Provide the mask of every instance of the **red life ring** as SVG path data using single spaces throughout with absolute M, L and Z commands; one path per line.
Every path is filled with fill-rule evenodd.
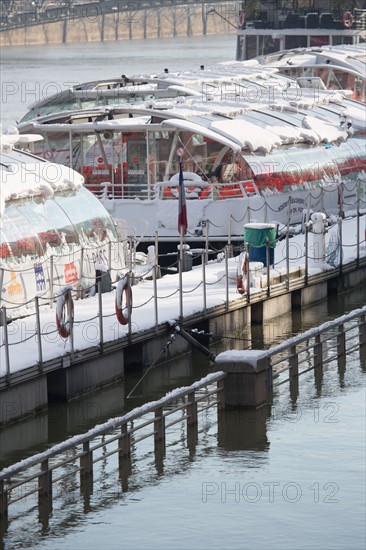
M 351 12 L 348 11 L 344 13 L 342 21 L 343 21 L 343 24 L 346 29 L 350 29 L 352 26 L 354 21 L 353 16 Z
M 65 287 L 60 295 L 58 296 L 56 304 L 56 324 L 58 332 L 62 338 L 68 338 L 72 329 L 74 318 L 74 305 L 73 301 L 70 287 Z
M 248 254 L 244 251 L 242 258 L 242 262 L 240 268 L 238 272 L 236 280 L 237 286 L 237 290 L 240 294 L 244 294 L 247 290 L 247 277 L 249 266 L 249 258 Z
M 127 277 L 126 276 L 118 281 L 116 292 L 115 303 L 115 312 L 119 323 L 123 325 L 127 325 L 129 321 L 132 311 L 132 290 L 131 286 Z M 125 306 L 123 306 L 123 299 L 125 299 Z

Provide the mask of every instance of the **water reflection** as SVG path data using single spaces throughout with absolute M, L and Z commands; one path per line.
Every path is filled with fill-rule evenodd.
M 267 452 L 269 449 L 269 442 L 267 436 L 267 422 L 270 417 L 271 407 L 266 405 L 256 410 L 252 409 L 244 410 L 220 411 L 218 422 L 218 446 L 227 451 L 247 450 Z

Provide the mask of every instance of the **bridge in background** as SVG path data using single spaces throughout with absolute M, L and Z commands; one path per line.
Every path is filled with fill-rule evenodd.
M 76 1 L 72 0 L 3 0 L 0 5 L 0 31 L 6 31 L 43 24 L 68 20 L 87 19 L 92 21 L 103 15 L 112 14 L 118 15 L 120 13 L 132 21 L 135 13 L 141 10 L 188 5 L 197 5 L 197 0 L 93 0 L 80 0 Z M 208 0 L 202 0 L 201 4 L 213 4 Z

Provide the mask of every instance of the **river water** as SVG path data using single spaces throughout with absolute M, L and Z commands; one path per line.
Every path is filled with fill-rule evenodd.
M 31 103 L 48 97 L 72 85 L 92 80 L 117 77 L 122 74 L 161 73 L 166 69 L 179 70 L 198 68 L 202 65 L 209 65 L 217 62 L 233 60 L 235 56 L 236 39 L 234 35 L 223 36 L 187 37 L 168 38 L 161 40 L 134 40 L 130 42 L 112 42 L 23 47 L 2 47 L 1 56 L 1 119 L 4 127 L 12 125 L 27 112 L 27 108 Z
M 96 478 L 93 493 L 87 503 L 79 498 L 76 489 L 65 483 L 65 495 L 69 500 L 55 499 L 53 511 L 46 523 L 37 520 L 37 507 L 26 517 L 11 518 L 1 537 L 4 549 L 27 548 L 54 550 L 145 549 L 161 548 L 182 550 L 211 548 L 297 550 L 364 550 L 366 540 L 365 509 L 365 436 L 366 370 L 356 353 L 348 356 L 345 373 L 331 367 L 325 369 L 321 388 L 316 385 L 311 372 L 300 379 L 300 392 L 296 403 L 292 403 L 287 384 L 276 391 L 271 409 L 263 409 L 255 418 L 243 413 L 225 413 L 217 424 L 215 411 L 200 414 L 198 439 L 194 450 L 189 450 L 177 427 L 173 429 L 163 464 L 158 467 L 143 441 L 136 452 L 127 486 L 122 487 L 113 467 L 106 467 L 102 481 Z M 1 112 L 4 125 L 11 124 L 26 112 L 26 105 L 51 91 L 50 83 L 63 88 L 64 84 L 131 73 L 161 70 L 166 67 L 182 69 L 234 58 L 235 36 L 166 39 L 159 41 L 142 41 L 25 48 L 3 48 L 1 76 Z M 140 378 L 141 373 L 127 373 L 125 381 L 66 404 L 54 404 L 47 412 L 0 431 L 0 468 L 40 451 L 76 433 L 81 433 L 113 416 L 120 415 L 145 402 L 159 398 L 172 388 L 190 384 L 210 371 L 207 361 L 195 352 L 153 369 L 127 400 L 128 395 Z M 365 286 L 275 320 L 262 328 L 253 327 L 228 336 L 236 338 L 210 342 L 213 351 L 244 347 L 263 348 L 365 304 Z

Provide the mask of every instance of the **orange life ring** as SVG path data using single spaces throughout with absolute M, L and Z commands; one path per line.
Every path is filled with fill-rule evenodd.
M 343 24 L 346 29 L 350 29 L 352 27 L 354 20 L 353 16 L 351 12 L 348 11 L 344 13 L 342 21 L 343 21 Z
M 115 303 L 115 312 L 118 320 L 121 325 L 127 325 L 131 316 L 132 310 L 132 289 L 129 281 L 127 275 L 118 281 L 116 292 Z M 125 306 L 122 305 L 125 298 Z
M 58 332 L 62 338 L 68 338 L 72 329 L 74 318 L 74 305 L 73 301 L 70 287 L 65 287 L 60 295 L 58 296 L 56 304 L 56 324 Z
M 244 251 L 242 258 L 240 269 L 238 269 L 238 272 L 236 280 L 237 286 L 237 290 L 240 294 L 244 294 L 247 290 L 247 278 L 249 266 L 249 258 L 248 254 Z

